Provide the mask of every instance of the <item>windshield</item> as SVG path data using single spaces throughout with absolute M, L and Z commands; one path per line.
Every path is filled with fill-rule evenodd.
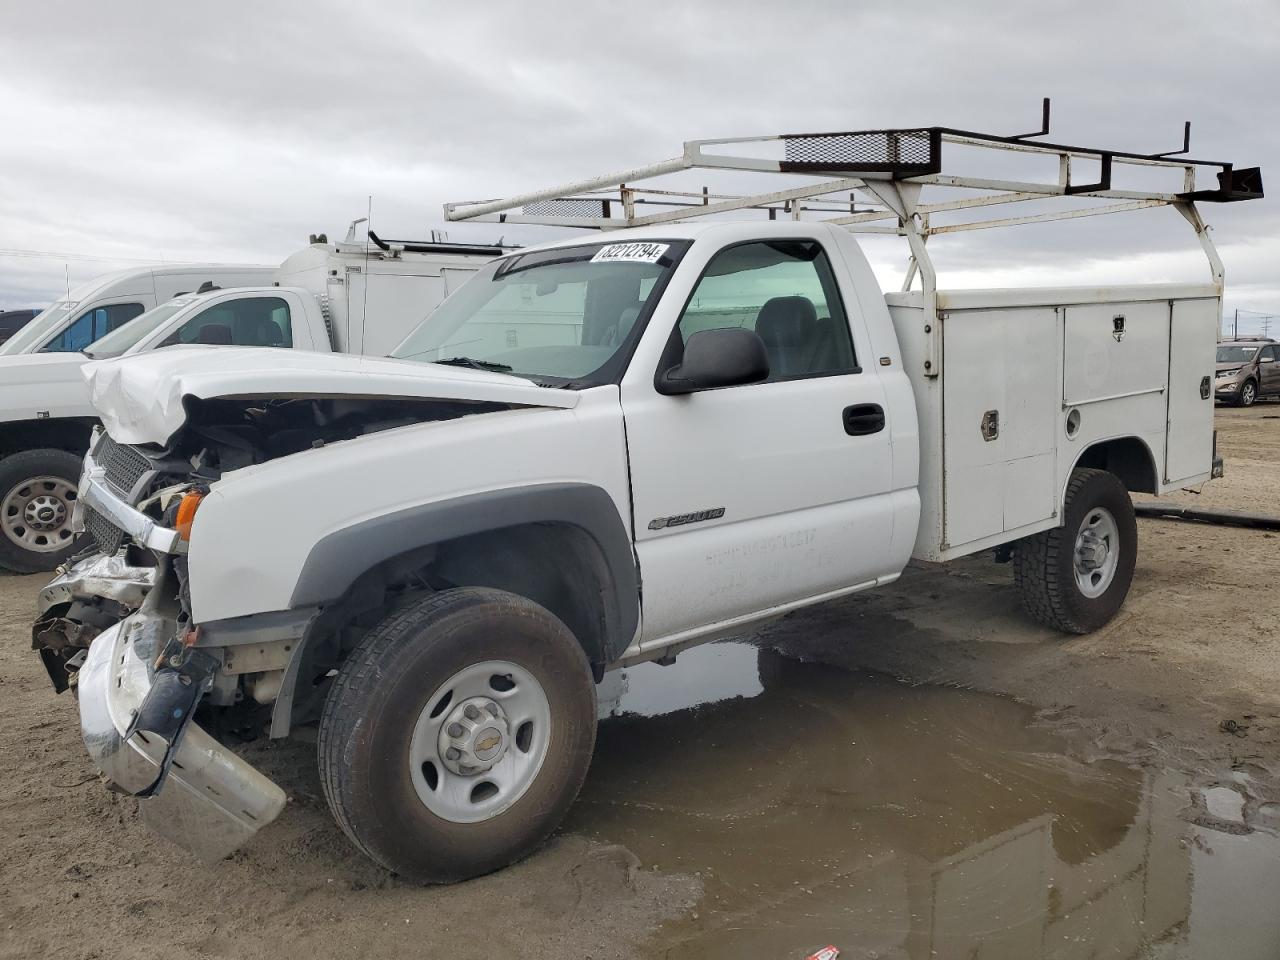
M 55 302 L 35 317 L 17 333 L 0 347 L 0 355 L 11 355 L 29 352 L 40 345 L 56 332 L 57 328 L 78 305 L 78 301 L 64 300 Z
M 1216 363 L 1246 363 L 1252 360 L 1259 348 L 1257 345 L 1219 345 L 1217 348 Z
M 640 331 L 638 321 L 660 294 L 688 241 L 655 241 L 587 245 L 531 252 L 498 261 L 485 267 L 448 298 L 391 353 L 392 357 L 429 362 L 448 362 L 499 370 L 532 379 L 550 379 L 573 387 L 613 381 Z
M 98 340 L 91 347 L 81 351 L 87 356 L 93 359 L 103 359 L 117 357 L 127 352 L 138 343 L 159 328 L 173 315 L 193 302 L 191 298 L 170 300 L 142 314 Z

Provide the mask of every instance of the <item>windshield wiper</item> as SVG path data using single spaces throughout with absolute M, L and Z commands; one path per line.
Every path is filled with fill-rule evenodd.
M 499 372 L 510 372 L 513 368 L 509 365 L 480 360 L 462 356 L 457 356 L 448 359 L 433 361 L 439 364 L 467 367 L 480 370 Z

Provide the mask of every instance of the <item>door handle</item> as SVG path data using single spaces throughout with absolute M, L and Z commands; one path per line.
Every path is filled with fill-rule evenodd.
M 879 404 L 868 403 L 851 405 L 843 409 L 842 418 L 845 432 L 851 436 L 859 436 L 872 434 L 881 431 L 885 426 L 886 420 L 883 408 Z

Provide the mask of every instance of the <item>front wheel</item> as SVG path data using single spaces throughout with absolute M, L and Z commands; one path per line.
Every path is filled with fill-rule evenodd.
M 1020 540 L 1014 547 L 1015 579 L 1027 611 L 1040 622 L 1067 633 L 1084 634 L 1100 628 L 1115 616 L 1128 593 L 1136 561 L 1137 531 L 1132 501 L 1127 490 L 1113 474 L 1098 469 L 1077 469 L 1072 473 L 1065 497 L 1063 526 Z
M 323 710 L 319 734 L 319 768 L 325 795 L 341 828 L 369 857 L 398 874 L 423 883 L 455 882 L 496 870 L 526 856 L 556 828 L 574 800 L 586 774 L 594 742 L 596 713 L 593 677 L 581 646 L 561 621 L 539 605 L 516 595 L 491 589 L 463 588 L 446 590 L 395 613 L 372 630 L 341 667 Z
M 81 458 L 70 452 L 58 449 L 35 449 L 14 453 L 0 460 L 0 567 L 17 573 L 29 573 L 51 570 L 73 553 L 77 539 L 72 531 L 72 517 L 82 465 Z
M 1257 384 L 1252 380 L 1247 380 L 1240 388 L 1237 398 L 1237 405 L 1243 407 L 1249 407 L 1253 405 L 1257 399 Z

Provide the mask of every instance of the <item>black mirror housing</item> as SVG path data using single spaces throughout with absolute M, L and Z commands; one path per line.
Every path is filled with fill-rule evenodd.
M 683 362 L 664 371 L 654 384 L 659 393 L 666 395 L 682 395 L 704 390 L 759 382 L 768 378 L 770 370 L 766 349 L 762 339 L 754 331 L 743 328 L 728 327 L 695 332 L 685 344 Z

